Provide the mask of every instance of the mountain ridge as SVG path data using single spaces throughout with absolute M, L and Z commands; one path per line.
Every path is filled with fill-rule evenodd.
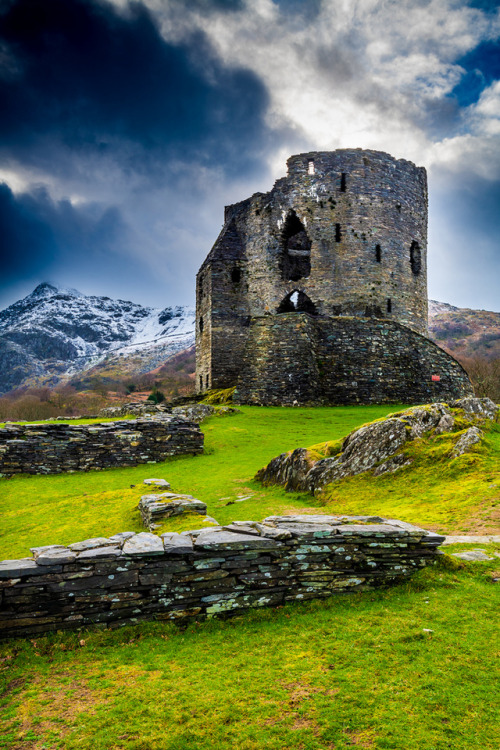
M 116 357 L 127 357 L 140 351 L 143 361 L 141 371 L 146 372 L 178 352 L 188 348 L 194 343 L 194 310 L 187 306 L 167 307 L 163 309 L 145 307 L 127 300 L 113 300 L 108 297 L 87 296 L 77 290 L 60 287 L 44 282 L 36 287 L 32 293 L 0 312 L 0 394 L 24 385 L 45 385 L 54 386 L 94 367 L 111 354 Z

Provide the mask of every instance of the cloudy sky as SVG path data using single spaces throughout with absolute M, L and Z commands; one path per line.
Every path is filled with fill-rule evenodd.
M 294 153 L 350 147 L 376 148 L 427 167 L 430 191 L 429 242 L 429 297 L 460 306 L 500 311 L 500 11 L 493 0 L 101 0 L 0 0 L 0 309 L 29 293 L 40 280 L 77 288 L 84 293 L 106 295 L 160 307 L 194 303 L 194 275 L 221 228 L 224 205 L 270 189 L 275 179 L 285 174 L 286 157 Z

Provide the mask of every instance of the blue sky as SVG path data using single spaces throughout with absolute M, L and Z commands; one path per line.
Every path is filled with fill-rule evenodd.
M 286 157 L 300 151 L 354 147 L 381 149 L 429 169 L 429 297 L 460 306 L 500 310 L 500 18 L 498 4 L 484 0 L 218 0 L 105 0 L 0 0 L 0 309 L 28 293 L 40 280 L 160 307 L 194 302 L 194 275 L 221 228 L 224 206 L 269 188 L 285 171 Z

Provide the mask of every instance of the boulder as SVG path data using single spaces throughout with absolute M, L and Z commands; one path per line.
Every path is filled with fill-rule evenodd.
M 462 455 L 470 450 L 475 444 L 479 443 L 484 435 L 483 431 L 474 425 L 464 432 L 456 443 L 450 457 L 455 458 Z
M 172 412 L 175 416 L 180 417 L 192 422 L 199 423 L 209 416 L 213 415 L 217 411 L 213 406 L 206 404 L 196 404 L 188 404 L 183 406 L 173 407 Z

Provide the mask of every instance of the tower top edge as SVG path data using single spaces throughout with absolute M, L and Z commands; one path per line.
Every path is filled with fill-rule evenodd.
M 386 152 L 378 150 L 357 148 L 343 148 L 329 151 L 314 151 L 304 152 L 292 155 L 288 158 L 286 163 L 288 168 L 311 161 L 327 163 L 357 161 L 373 159 L 376 162 L 389 162 L 397 164 L 408 165 L 415 169 L 425 171 L 425 167 L 420 167 L 410 160 L 402 158 L 398 158 Z

